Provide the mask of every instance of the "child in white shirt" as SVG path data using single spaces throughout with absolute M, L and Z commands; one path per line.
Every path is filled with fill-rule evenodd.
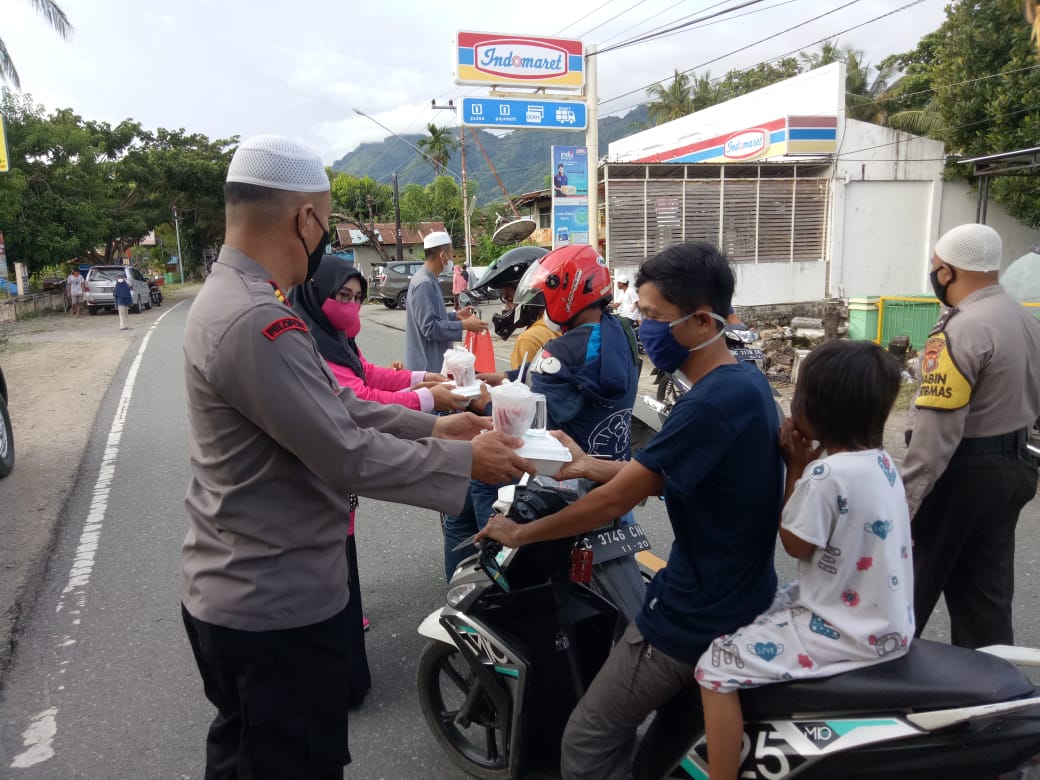
M 884 425 L 899 390 L 900 372 L 896 359 L 870 342 L 831 341 L 812 351 L 802 364 L 792 403 L 792 416 L 781 427 L 781 446 L 788 469 L 785 501 L 779 533 L 786 552 L 798 559 L 798 580 L 780 589 L 772 607 L 751 624 L 715 640 L 700 660 L 696 672 L 704 708 L 711 780 L 737 779 L 743 731 L 738 689 L 803 678 L 829 676 L 905 655 L 914 632 L 913 593 L 910 524 L 903 486 L 890 455 L 882 447 Z

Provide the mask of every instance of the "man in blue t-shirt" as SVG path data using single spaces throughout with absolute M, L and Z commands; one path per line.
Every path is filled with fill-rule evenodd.
M 563 739 L 561 764 L 564 779 L 612 780 L 629 777 L 636 731 L 646 716 L 695 682 L 695 663 L 713 639 L 751 621 L 770 605 L 777 587 L 773 556 L 783 494 L 782 463 L 778 446 L 778 420 L 770 387 L 759 370 L 732 357 L 722 336 L 735 284 L 728 260 L 711 244 L 689 243 L 671 247 L 643 264 L 636 279 L 642 320 L 640 337 L 649 359 L 662 371 L 681 372 L 693 388 L 676 403 L 658 435 L 628 463 L 605 461 L 582 454 L 573 441 L 562 436 L 576 457 L 562 476 L 588 478 L 605 484 L 560 512 L 520 526 L 496 514 L 481 533 L 510 546 L 571 536 L 594 529 L 604 517 L 618 517 L 647 497 L 663 494 L 675 537 L 666 565 L 651 582 L 642 608 L 571 715 Z

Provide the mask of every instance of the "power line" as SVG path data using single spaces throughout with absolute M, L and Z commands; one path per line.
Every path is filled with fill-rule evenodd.
M 607 0 L 603 3 L 573 22 L 560 29 L 555 35 L 560 35 L 569 28 L 574 26 L 585 19 L 594 14 L 603 8 L 615 1 L 616 0 Z
M 651 20 L 688 1 L 686 0 L 678 0 L 674 4 L 644 19 L 641 24 L 645 24 Z M 620 37 L 630 31 L 628 30 L 622 30 L 614 35 L 600 41 L 600 45 L 603 45 L 615 39 Z M 656 30 L 660 28 L 652 28 Z
M 681 72 L 685 74 L 689 74 L 708 65 L 762 43 L 768 41 L 856 4 L 862 0 L 849 0 L 849 2 L 778 32 L 726 53 Z M 645 91 L 658 82 L 654 82 L 643 87 L 626 92 L 612 98 L 599 101 L 599 105 L 603 105 L 625 97 Z M 915 0 L 915 4 L 921 0 Z
M 646 2 L 648 0 L 637 0 L 639 1 L 620 12 L 584 32 L 577 37 L 583 39 L 586 37 L 592 32 L 598 29 L 620 17 Z
M 705 15 L 659 31 L 647 33 L 602 49 L 598 51 L 597 55 L 603 54 L 633 45 L 649 41 L 684 29 L 705 21 L 730 14 L 735 11 L 758 4 L 766 0 L 747 0 L 743 3 Z M 860 0 L 853 0 L 854 3 Z

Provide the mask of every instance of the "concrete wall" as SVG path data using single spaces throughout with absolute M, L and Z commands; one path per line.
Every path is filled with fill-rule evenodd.
M 0 302 L 0 323 L 15 321 L 22 318 L 50 311 L 63 311 L 65 307 L 65 301 L 63 292 L 49 292 L 45 293 L 23 296 Z
M 733 302 L 735 306 L 753 306 L 766 304 L 791 303 L 825 297 L 827 262 L 817 261 L 812 262 L 778 263 L 737 263 L 733 265 L 736 273 L 736 288 Z
M 1031 229 L 1014 220 L 1001 206 L 990 199 L 987 208 L 986 223 L 999 232 L 1003 240 L 1003 258 L 1001 271 L 1006 270 L 1011 263 L 1023 255 L 1040 240 L 1040 232 Z M 941 204 L 941 213 L 933 243 L 946 231 L 960 224 L 975 222 L 977 194 L 972 192 L 967 182 L 958 181 L 944 183 Z M 931 259 L 931 248 L 927 258 Z M 927 279 L 923 282 L 927 285 Z

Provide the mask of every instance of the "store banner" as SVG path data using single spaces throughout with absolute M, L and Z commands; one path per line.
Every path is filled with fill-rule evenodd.
M 553 248 L 589 242 L 589 221 L 588 198 L 589 177 L 588 148 L 584 146 L 551 146 L 552 179 L 552 224 Z

